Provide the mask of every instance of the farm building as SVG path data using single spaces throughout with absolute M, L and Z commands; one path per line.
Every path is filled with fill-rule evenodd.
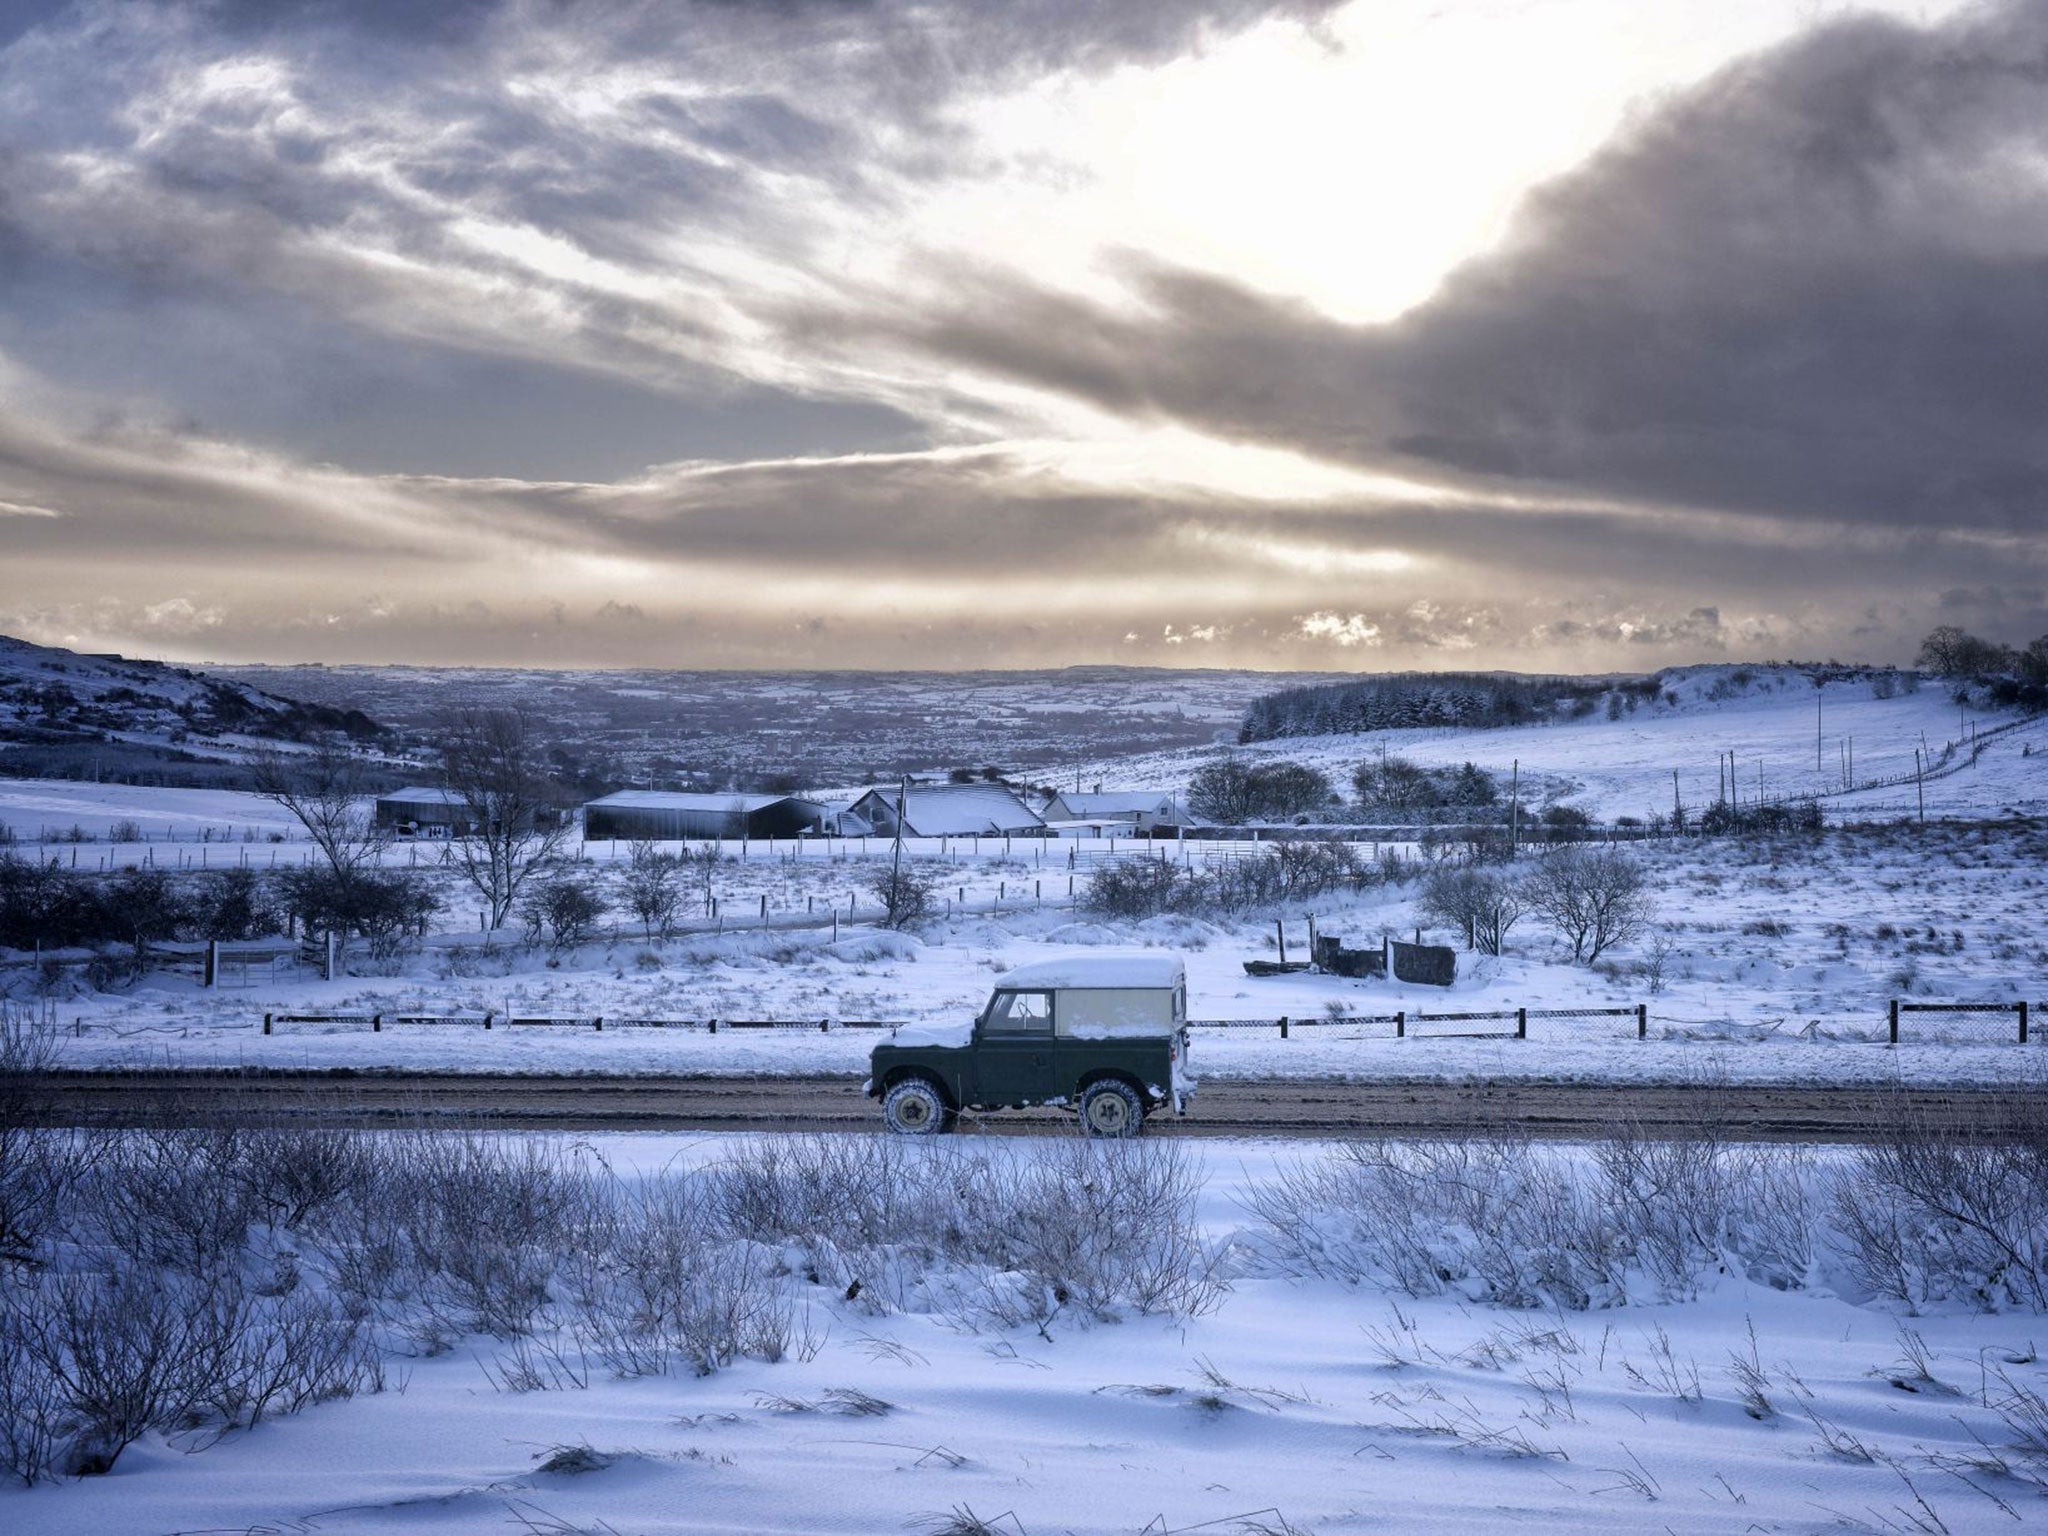
M 1070 823 L 1113 830 L 1118 833 L 1176 827 L 1182 820 L 1174 795 L 1153 790 L 1101 793 L 1061 792 L 1041 812 L 1047 823 Z
M 445 788 L 412 786 L 378 797 L 375 803 L 375 820 L 379 827 L 394 830 L 403 835 L 456 836 L 471 831 L 473 821 L 469 809 L 460 794 Z
M 620 791 L 586 803 L 582 810 L 586 840 L 674 840 L 694 838 L 791 837 L 820 831 L 828 814 L 827 806 L 788 795 Z
M 876 835 L 895 836 L 899 793 L 904 794 L 903 830 L 906 836 L 929 837 L 984 835 L 1046 835 L 1046 823 L 1007 787 L 991 784 L 910 786 L 906 792 L 893 788 L 871 789 L 852 805 L 851 812 L 872 827 Z

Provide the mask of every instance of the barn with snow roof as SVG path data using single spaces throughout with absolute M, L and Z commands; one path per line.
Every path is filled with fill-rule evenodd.
M 995 835 L 1044 836 L 1047 824 L 1009 788 L 996 784 L 945 785 L 871 789 L 854 802 L 851 811 L 872 827 L 876 836 L 894 836 L 897 828 L 899 794 L 903 801 L 903 833 L 912 837 L 933 837 Z
M 824 804 L 789 795 L 726 793 L 695 793 L 627 790 L 617 792 L 586 803 L 583 808 L 585 840 L 661 840 L 794 837 L 821 831 L 829 812 Z

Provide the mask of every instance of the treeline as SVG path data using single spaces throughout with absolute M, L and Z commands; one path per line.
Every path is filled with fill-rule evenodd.
M 1339 734 L 1426 727 L 1492 728 L 1523 724 L 1553 716 L 1561 709 L 1588 714 L 1602 697 L 1616 690 L 1654 696 L 1659 686 L 1654 679 L 1604 680 L 1558 677 L 1444 673 L 1395 675 L 1286 689 L 1256 698 L 1248 705 L 1238 736 L 1243 743 L 1293 736 Z
M 140 962 L 152 944 L 184 940 L 239 941 L 301 932 L 363 939 L 376 949 L 421 932 L 441 904 L 428 882 L 407 871 L 361 870 L 344 879 L 325 867 L 309 867 L 263 872 L 243 868 L 201 872 L 132 867 L 101 875 L 0 852 L 0 947 L 16 949 L 119 946 Z
M 2048 634 L 2038 637 L 2025 647 L 2012 647 L 1972 635 L 1956 626 L 1939 626 L 1925 638 L 1917 658 L 1920 666 L 1942 677 L 1966 685 L 1973 681 L 1983 684 L 1992 704 L 2032 710 L 2048 709 Z

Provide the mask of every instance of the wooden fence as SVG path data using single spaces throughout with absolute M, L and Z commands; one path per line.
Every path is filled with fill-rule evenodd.
M 1647 1041 L 1652 1017 L 1646 1002 L 1627 1005 L 1575 1008 L 1508 1008 L 1462 1011 L 1400 1010 L 1385 1014 L 1327 1014 L 1317 1017 L 1284 1016 L 1243 1019 L 1188 1020 L 1190 1030 L 1228 1032 L 1251 1030 L 1272 1031 L 1282 1040 L 1321 1030 L 1390 1029 L 1389 1039 L 1529 1039 L 1529 1023 L 1598 1020 L 1633 1020 L 1635 1039 Z M 905 1022 L 865 1019 L 768 1020 L 605 1015 L 508 1015 L 487 1011 L 455 1014 L 266 1012 L 261 1020 L 264 1035 L 292 1025 L 361 1025 L 378 1034 L 388 1027 L 462 1027 L 482 1029 L 551 1028 L 592 1032 L 653 1029 L 711 1034 L 757 1032 L 893 1032 Z M 1888 1004 L 1888 1043 L 1901 1042 L 1901 1015 L 2010 1016 L 2016 1023 L 2012 1035 L 2020 1045 L 2029 1043 L 2031 1013 L 2044 1005 L 2023 1001 L 1957 1002 L 1912 1002 L 1893 1000 Z

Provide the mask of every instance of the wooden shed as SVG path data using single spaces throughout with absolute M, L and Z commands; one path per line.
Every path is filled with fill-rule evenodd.
M 439 787 L 411 786 L 378 797 L 375 803 L 375 818 L 378 826 L 395 831 L 401 835 L 460 836 L 473 829 L 473 816 L 464 799 L 454 791 Z

